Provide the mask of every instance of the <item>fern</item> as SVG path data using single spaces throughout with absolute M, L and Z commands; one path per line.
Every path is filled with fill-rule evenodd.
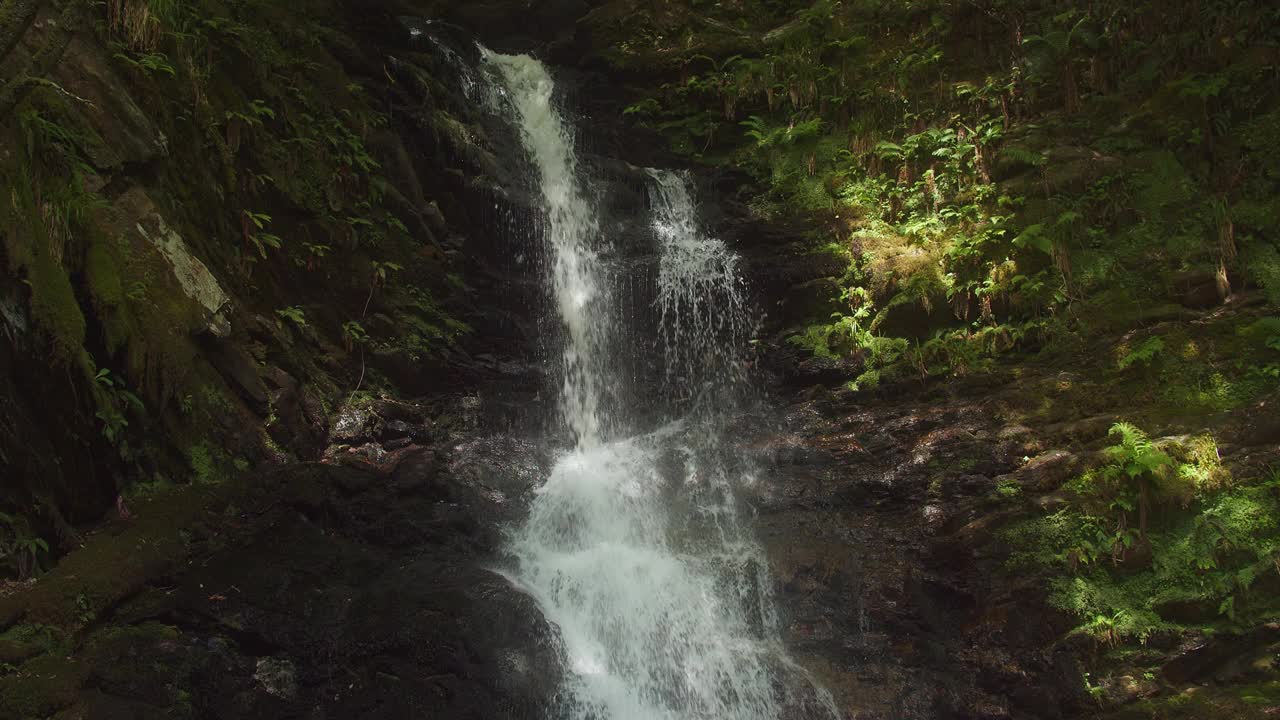
M 1015 145 L 1008 145 L 1001 148 L 998 157 L 1000 161 L 1010 164 L 1018 164 L 1029 165 L 1035 167 L 1039 167 L 1047 163 L 1047 157 L 1041 152 L 1032 150 Z
M 1053 241 L 1043 224 L 1038 223 L 1029 226 L 1012 239 L 1013 246 L 1022 248 L 1026 247 L 1038 249 L 1046 254 L 1053 254 Z
M 881 141 L 876 144 L 873 150 L 874 154 L 882 160 L 887 161 L 891 161 L 902 160 L 905 156 L 905 149 L 900 145 L 886 141 Z
M 646 99 L 628 106 L 623 109 L 623 115 L 634 115 L 643 117 L 657 115 L 661 109 L 659 102 L 653 98 L 646 98 Z
M 1280 252 L 1272 245 L 1254 241 L 1250 243 L 1246 248 L 1244 256 L 1245 267 L 1252 278 L 1265 292 L 1269 304 L 1276 307 L 1280 307 Z
M 1113 466 L 1119 468 L 1130 478 L 1138 478 L 1144 475 L 1161 476 L 1166 474 L 1174 468 L 1174 461 L 1168 454 L 1158 449 L 1145 432 L 1134 425 L 1126 422 L 1118 422 L 1110 428 L 1108 435 L 1119 439 L 1119 444 L 1108 447 L 1106 451 Z
M 297 306 L 291 306 L 275 310 L 276 314 L 279 319 L 277 322 L 278 326 L 283 327 L 283 321 L 286 321 L 297 327 L 302 328 L 307 327 L 307 323 L 303 309 Z
M 1162 338 L 1155 336 L 1144 341 L 1137 347 L 1122 356 L 1118 362 L 1119 370 L 1125 370 L 1136 364 L 1141 364 L 1145 366 L 1150 366 L 1156 356 L 1163 352 L 1165 345 Z

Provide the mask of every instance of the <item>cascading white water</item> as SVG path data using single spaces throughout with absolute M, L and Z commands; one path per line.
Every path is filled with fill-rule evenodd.
M 509 105 L 514 109 L 523 142 L 539 172 L 546 221 L 545 234 L 552 251 L 553 273 L 552 283 L 559 315 L 568 333 L 563 352 L 564 375 L 560 405 L 566 421 L 581 447 L 592 447 L 600 441 L 601 352 L 611 327 L 605 296 L 597 286 L 597 259 L 590 245 L 598 233 L 594 210 L 585 199 L 579 183 L 572 135 L 554 105 L 554 83 L 543 64 L 526 55 L 500 55 L 483 48 L 482 60 L 499 72 Z
M 577 445 L 562 455 L 532 503 L 527 520 L 511 532 L 509 549 L 517 564 L 512 577 L 533 596 L 561 635 L 567 667 L 557 713 L 566 720 L 771 720 L 782 717 L 836 718 L 830 696 L 817 688 L 788 657 L 780 641 L 765 556 L 741 517 L 737 488 L 755 481 L 753 473 L 720 433 L 720 417 L 704 411 L 651 432 L 622 439 L 603 437 L 602 426 L 627 430 L 625 409 L 603 423 L 601 393 L 610 381 L 603 353 L 618 326 L 600 283 L 607 273 L 592 245 L 601 241 L 593 207 L 585 198 L 570 132 L 553 103 L 553 83 L 544 66 L 527 56 L 505 56 L 484 51 L 484 59 L 502 81 L 503 102 L 538 172 L 546 222 L 544 231 L 553 256 L 552 284 L 559 316 L 565 328 L 563 412 Z M 669 382 L 690 395 L 715 374 L 723 387 L 729 384 L 748 322 L 733 252 L 698 229 L 696 207 L 683 176 L 651 170 L 655 231 L 659 240 L 658 307 Z
M 738 257 L 722 241 L 710 237 L 702 230 L 687 176 L 673 171 L 646 169 L 653 182 L 650 193 L 654 228 L 660 244 L 657 305 L 660 317 L 660 331 L 664 347 L 666 380 L 669 385 L 697 386 L 708 380 L 733 372 L 732 363 L 737 360 L 749 330 L 749 318 L 738 268 Z

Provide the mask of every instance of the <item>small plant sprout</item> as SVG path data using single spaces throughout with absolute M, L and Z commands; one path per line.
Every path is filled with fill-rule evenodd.
M 267 256 L 267 248 L 278 249 L 283 245 L 280 237 L 265 230 L 266 226 L 271 222 L 272 218 L 269 214 L 243 210 L 242 215 L 242 232 L 246 245 L 257 250 L 258 253 L 264 260 Z
M 352 352 L 356 346 L 363 346 L 367 343 L 369 338 L 366 331 L 359 321 L 351 320 L 343 324 L 343 334 L 344 342 L 347 352 Z
M 307 323 L 304 312 L 299 306 L 291 306 L 276 310 L 276 314 L 278 318 L 277 325 L 283 329 L 284 323 L 287 322 L 298 328 L 303 328 L 307 327 Z

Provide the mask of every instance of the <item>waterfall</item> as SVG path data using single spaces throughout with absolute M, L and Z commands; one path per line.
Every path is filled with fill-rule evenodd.
M 710 237 L 702 230 L 687 175 L 671 171 L 646 169 L 653 182 L 650 191 L 654 229 L 660 244 L 657 303 L 660 319 L 659 330 L 663 344 L 665 379 L 668 386 L 681 386 L 695 390 L 709 385 L 714 389 L 723 389 L 722 379 L 737 377 L 736 366 L 749 330 L 749 317 L 738 267 L 738 257 L 722 241 Z
M 596 283 L 601 274 L 591 244 L 598 232 L 594 211 L 580 188 L 572 134 L 554 106 L 554 83 L 543 64 L 526 55 L 508 56 L 482 50 L 483 62 L 499 71 L 507 103 L 513 108 L 522 140 L 540 174 L 539 185 L 544 203 L 546 239 L 552 250 L 552 285 L 559 316 L 568 334 L 563 351 L 563 381 L 560 410 L 581 447 L 592 447 L 600 441 L 601 352 L 608 333 L 612 330 L 605 297 Z
M 553 82 L 545 67 L 528 56 L 506 56 L 483 51 L 484 62 L 502 97 L 494 104 L 519 131 L 523 146 L 536 169 L 545 220 L 543 233 L 552 256 L 551 284 L 563 336 L 561 412 L 577 443 L 561 454 L 544 485 L 537 491 L 524 523 L 510 531 L 509 550 L 516 566 L 510 577 L 535 598 L 561 635 L 566 669 L 556 717 L 568 720 L 771 720 L 782 717 L 838 718 L 830 698 L 788 656 L 781 642 L 765 554 L 751 534 L 739 489 L 756 481 L 753 469 L 733 445 L 706 387 L 724 397 L 740 375 L 738 359 L 749 327 L 736 254 L 701 230 L 688 178 L 674 172 L 648 170 L 658 266 L 656 308 L 661 327 L 652 347 L 627 348 L 631 352 L 661 351 L 666 384 L 679 395 L 704 395 L 699 408 L 646 433 L 621 405 L 608 418 L 600 397 L 618 378 L 611 377 L 605 348 L 618 347 L 622 313 L 609 302 L 607 245 L 576 157 L 571 128 L 556 108 Z

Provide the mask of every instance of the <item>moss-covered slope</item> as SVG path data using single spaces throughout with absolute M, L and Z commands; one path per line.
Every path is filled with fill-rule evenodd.
M 445 361 L 472 318 L 460 247 L 472 227 L 459 194 L 471 174 L 469 136 L 452 114 L 467 105 L 432 77 L 451 74 L 398 18 L 414 10 L 389 4 L 234 2 L 167 3 L 138 0 L 100 4 L 71 0 L 58 3 L 6 3 L 0 16 L 0 261 L 0 368 L 1 531 L 13 569 L 25 574 L 74 540 L 74 525 L 93 519 L 136 486 L 215 479 L 262 462 L 313 457 L 323 448 L 331 407 L 354 392 L 396 387 L 403 396 L 445 386 L 460 372 Z

